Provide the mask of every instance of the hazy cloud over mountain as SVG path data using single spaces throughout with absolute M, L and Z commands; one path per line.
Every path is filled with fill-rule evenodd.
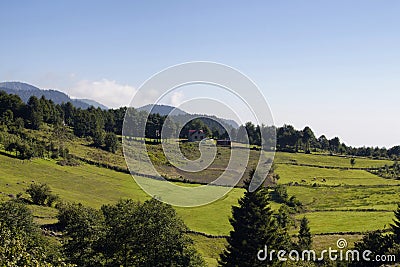
M 182 103 L 184 99 L 184 95 L 183 92 L 179 91 L 175 91 L 174 93 L 173 91 L 170 101 L 169 105 L 170 104 L 175 107 L 178 107 Z
M 96 81 L 82 80 L 78 82 L 70 88 L 65 91 L 73 97 L 78 98 L 87 98 L 95 100 L 100 102 L 107 106 L 112 108 L 116 108 L 122 106 L 128 106 L 137 90 L 132 86 L 118 83 L 114 80 L 102 79 L 103 80 Z

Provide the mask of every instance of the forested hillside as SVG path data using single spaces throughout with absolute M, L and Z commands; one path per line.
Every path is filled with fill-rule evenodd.
M 20 82 L 0 82 L 0 91 L 4 91 L 10 94 L 15 94 L 19 96 L 26 104 L 31 96 L 35 96 L 39 98 L 44 96 L 48 99 L 51 99 L 54 103 L 58 104 L 70 102 L 76 107 L 85 109 L 91 106 L 95 107 L 99 107 L 103 109 L 107 109 L 107 107 L 97 102 L 92 100 L 80 99 L 72 99 L 66 94 L 60 91 L 56 90 L 43 90 L 29 84 Z
M 35 156 L 40 157 L 46 149 L 46 144 L 42 144 L 37 140 L 24 140 L 22 133 L 24 128 L 35 130 L 39 129 L 44 123 L 60 127 L 71 127 L 75 135 L 79 137 L 91 137 L 95 146 L 102 146 L 107 132 L 110 139 L 115 139 L 115 135 L 121 135 L 125 114 L 129 117 L 130 124 L 125 127 L 125 135 L 143 137 L 140 132 L 141 128 L 145 129 L 145 138 L 159 139 L 162 128 L 166 129 L 166 138 L 176 136 L 187 138 L 188 129 L 203 129 L 208 137 L 221 138 L 227 138 L 228 134 L 224 129 L 221 124 L 208 117 L 199 119 L 195 119 L 182 126 L 178 119 L 157 114 L 149 114 L 145 111 L 139 111 L 131 107 L 127 113 L 127 107 L 105 110 L 91 107 L 87 109 L 76 108 L 72 103 L 55 104 L 52 100 L 48 100 L 44 97 L 39 98 L 31 96 L 26 104 L 21 100 L 19 96 L 0 92 L 0 123 L 4 133 L 10 134 L 19 141 L 7 144 L 8 149 L 12 150 L 19 149 L 21 156 L 28 158 Z M 287 125 L 280 127 L 257 125 L 249 122 L 236 129 L 231 127 L 229 135 L 233 141 L 242 142 L 248 142 L 252 145 L 260 145 L 263 140 L 265 149 L 292 152 L 302 151 L 306 153 L 315 152 L 328 152 L 332 154 L 337 154 L 378 158 L 388 158 L 395 159 L 400 156 L 400 146 L 389 148 L 367 147 L 355 148 L 342 143 L 338 137 L 328 139 L 323 135 L 317 138 L 309 127 L 297 131 L 293 126 Z M 33 150 L 27 152 L 28 144 Z M 2 138 L 7 141 L 13 138 Z M 276 135 L 276 143 L 272 138 Z M 261 136 L 267 137 L 261 141 Z
M 225 170 L 230 158 L 231 147 L 218 147 L 215 160 L 208 169 L 198 173 L 183 173 L 170 164 L 163 152 L 158 134 L 164 126 L 184 139 L 189 129 L 203 129 L 209 137 L 226 138 L 228 134 L 219 132 L 208 120 L 194 120 L 182 127 L 179 122 L 163 116 L 126 108 L 105 110 L 92 108 L 84 109 L 74 107 L 71 103 L 56 104 L 45 98 L 30 97 L 26 104 L 17 96 L 0 92 L 0 198 L 2 202 L 0 206 L 0 265 L 21 266 L 103 266 L 204 266 L 204 261 L 210 266 L 231 266 L 232 262 L 250 262 L 246 255 L 254 255 L 267 239 L 278 248 L 290 249 L 313 248 L 320 251 L 340 237 L 345 237 L 351 246 L 372 248 L 380 253 L 397 253 L 399 210 L 395 214 L 393 226 L 387 227 L 393 220 L 393 210 L 397 208 L 399 189 L 399 148 L 351 148 L 340 142 L 339 138 L 317 138 L 309 127 L 299 131 L 288 125 L 277 127 L 258 126 L 248 123 L 230 132 L 235 148 L 242 148 L 247 132 L 250 142 L 250 156 L 245 174 L 238 186 L 221 199 L 208 205 L 191 208 L 172 207 L 152 199 L 142 191 L 129 174 L 120 143 L 124 117 L 131 116 L 133 124 L 125 132 L 135 143 L 146 142 L 149 156 L 155 166 L 165 178 L 189 187 L 208 183 Z M 273 140 L 265 140 L 270 146 L 267 150 L 277 150 L 273 167 L 268 176 L 269 184 L 254 193 L 246 192 L 246 179 L 251 176 L 258 159 L 260 151 L 261 131 L 278 135 L 275 147 Z M 191 159 L 197 159 L 200 154 L 197 143 L 180 143 L 182 154 Z M 140 135 L 139 126 L 145 127 L 145 139 L 134 139 Z M 150 254 L 141 249 L 144 245 L 150 247 Z M 157 252 L 163 253 L 161 258 L 152 257 Z M 231 251 L 242 251 L 234 257 Z M 140 164 L 140 155 L 135 155 L 135 159 Z M 321 262 L 314 262 L 310 265 L 320 266 Z M 364 266 L 362 262 L 349 265 Z M 156 239 L 148 239 L 149 232 Z M 243 246 L 243 240 L 252 246 Z M 163 239 L 158 239 L 158 234 L 163 234 Z

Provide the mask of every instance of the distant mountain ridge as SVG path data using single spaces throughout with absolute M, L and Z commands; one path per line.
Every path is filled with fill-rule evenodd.
M 66 94 L 57 90 L 49 89 L 45 90 L 26 83 L 12 81 L 14 82 L 0 82 L 0 91 L 4 91 L 9 94 L 13 94 L 18 95 L 26 104 L 31 96 L 35 96 L 39 98 L 43 96 L 47 99 L 51 99 L 54 103 L 58 104 L 70 102 L 76 107 L 79 108 L 86 109 L 92 106 L 96 108 L 100 107 L 102 109 L 108 109 L 108 107 L 90 99 L 72 99 Z M 219 118 L 215 116 L 194 114 L 190 114 L 178 108 L 167 105 L 154 105 L 150 104 L 142 107 L 136 108 L 140 111 L 144 111 L 155 114 L 157 113 L 164 116 L 169 115 L 175 116 L 177 121 L 181 122 L 185 122 L 194 118 L 197 116 L 201 116 L 213 120 L 217 121 L 224 125 L 228 126 L 228 128 L 238 128 L 239 126 L 236 121 L 227 119 Z M 208 122 L 209 125 L 212 122 Z
M 26 83 L 20 82 L 0 82 L 0 87 L 2 88 L 6 88 L 11 90 L 22 91 L 40 91 L 40 89 L 32 85 Z
M 173 116 L 180 122 L 184 122 L 191 119 L 197 117 L 195 116 L 200 116 L 213 120 L 215 120 L 230 127 L 236 128 L 240 127 L 236 121 L 228 119 L 219 118 L 215 116 L 206 115 L 202 114 L 190 114 L 178 108 L 172 106 L 166 105 L 154 105 L 151 104 L 140 107 L 136 109 L 140 111 L 145 111 L 153 114 L 157 114 L 157 113 L 163 116 L 169 115 Z
M 172 107 L 174 106 L 162 105 L 157 105 L 150 104 L 137 108 L 137 110 L 141 111 L 145 111 L 152 114 L 157 114 L 157 113 L 163 116 L 166 116 L 170 114 L 175 116 L 178 115 L 187 115 L 188 113 L 178 108 Z
M 75 100 L 80 101 L 96 108 L 100 107 L 101 109 L 105 110 L 109 109 L 108 107 L 94 100 L 88 99 L 72 99 Z
M 76 107 L 79 108 L 86 109 L 92 106 L 96 108 L 99 107 L 103 109 L 108 109 L 107 107 L 93 100 L 85 99 L 72 99 L 66 94 L 62 92 L 55 90 L 49 89 L 51 90 L 44 90 L 29 84 L 21 82 L 0 82 L 0 91 L 4 91 L 9 94 L 15 94 L 19 96 L 24 102 L 27 102 L 31 96 L 35 96 L 39 98 L 43 96 L 47 99 L 51 99 L 54 103 L 58 104 L 70 102 Z

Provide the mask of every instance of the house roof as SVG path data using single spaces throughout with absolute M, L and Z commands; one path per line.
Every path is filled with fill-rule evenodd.
M 197 132 L 202 133 L 203 133 L 203 130 L 189 130 L 189 135 L 191 135 Z

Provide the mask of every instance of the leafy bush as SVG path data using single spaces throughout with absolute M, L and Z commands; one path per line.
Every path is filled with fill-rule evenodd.
M 131 266 L 205 266 L 201 257 L 192 246 L 192 241 L 186 234 L 187 228 L 171 206 L 153 199 L 141 203 L 130 200 L 119 201 L 116 205 L 107 205 L 98 210 L 86 207 L 80 204 L 61 204 L 57 207 L 59 211 L 58 217 L 60 225 L 65 231 L 66 240 L 63 244 L 63 248 L 71 263 L 81 266 L 121 266 L 127 266 L 126 262 Z
M 93 135 L 93 145 L 96 147 L 101 147 L 103 145 L 104 141 L 104 131 L 100 129 L 99 129 L 95 131 Z
M 33 203 L 37 205 L 43 205 L 47 204 L 48 206 L 52 206 L 52 205 L 58 198 L 58 196 L 52 194 L 50 187 L 46 184 L 41 184 L 33 183 L 26 189 L 26 193 L 30 195 L 31 198 Z
M 26 205 L 13 201 L 7 201 L 9 202 L 0 203 L 0 266 L 38 266 L 49 267 L 58 266 L 71 267 L 75 265 L 66 264 L 63 260 L 57 246 L 51 243 L 40 234 L 40 230 L 38 226 L 34 224 L 32 214 Z
M 68 157 L 65 159 L 61 160 L 57 162 L 58 165 L 63 166 L 78 166 L 80 165 L 79 161 L 72 157 Z
M 113 133 L 112 132 L 108 132 L 105 136 L 104 141 L 106 150 L 111 151 L 109 152 L 115 153 L 118 148 L 118 140 L 117 136 Z

